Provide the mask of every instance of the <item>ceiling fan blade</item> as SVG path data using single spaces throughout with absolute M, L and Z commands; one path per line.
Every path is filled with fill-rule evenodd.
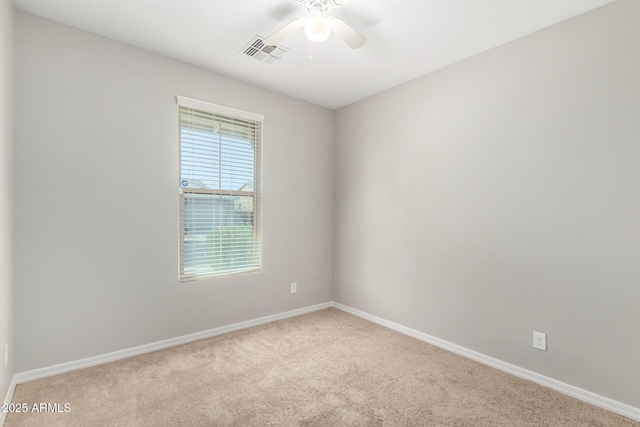
M 331 23 L 331 32 L 338 37 L 348 44 L 351 48 L 356 49 L 360 47 L 365 44 L 366 38 L 359 33 L 348 25 L 338 18 L 334 16 L 330 17 Z
M 268 37 L 263 41 L 264 45 L 269 46 L 275 46 L 282 40 L 291 34 L 299 29 L 304 26 L 305 18 L 304 16 L 292 21 L 284 26 Z

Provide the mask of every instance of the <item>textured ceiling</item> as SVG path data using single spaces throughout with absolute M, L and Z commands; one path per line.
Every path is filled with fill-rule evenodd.
M 368 38 L 367 44 L 354 51 L 335 36 L 321 43 L 310 43 L 301 29 L 280 43 L 293 50 L 269 65 L 241 54 L 244 46 L 256 35 L 265 37 L 293 19 L 305 14 L 307 9 L 290 0 L 13 0 L 18 9 L 89 31 L 329 108 L 339 108 L 394 86 L 608 3 L 613 0 L 352 0 L 342 8 L 330 9 L 330 14 L 337 16 Z M 310 48 L 314 60 L 309 59 Z

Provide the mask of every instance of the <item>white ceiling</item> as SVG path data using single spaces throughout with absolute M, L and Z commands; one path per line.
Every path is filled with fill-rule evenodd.
M 293 19 L 305 14 L 307 9 L 290 0 L 13 0 L 18 9 L 89 31 L 329 108 L 339 108 L 394 86 L 608 3 L 615 0 L 352 0 L 342 8 L 330 9 L 330 14 L 337 16 L 368 38 L 367 44 L 355 51 L 335 37 L 312 45 L 313 60 L 308 60 L 310 44 L 302 29 L 280 43 L 293 50 L 277 62 L 267 65 L 240 53 L 254 35 L 266 37 Z

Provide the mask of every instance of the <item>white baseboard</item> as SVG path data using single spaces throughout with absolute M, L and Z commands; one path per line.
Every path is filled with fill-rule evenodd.
M 632 419 L 640 421 L 640 409 L 596 394 L 545 376 L 522 368 L 443 340 L 404 326 L 335 302 L 331 305 L 336 308 L 388 328 L 476 361 L 541 385 L 559 392 Z
M 13 376 L 8 390 L 5 397 L 4 402 L 6 405 L 10 404 L 13 398 L 14 390 L 15 392 L 16 383 L 15 376 Z M 3 426 L 8 412 L 4 412 L 0 411 L 0 427 Z
M 5 403 L 11 403 L 16 384 L 22 383 L 114 361 L 187 343 L 300 315 L 327 308 L 333 307 L 396 331 L 516 376 L 520 377 L 599 407 L 635 420 L 640 421 L 640 409 L 613 400 L 562 382 L 502 361 L 404 326 L 335 302 L 329 302 L 230 325 L 170 339 L 106 354 L 15 374 L 5 399 Z M 4 424 L 6 414 L 0 414 L 0 427 Z
M 105 354 L 43 368 L 17 373 L 14 377 L 15 385 L 68 372 L 114 361 L 196 341 L 235 331 L 252 327 L 287 318 L 296 316 L 331 307 L 332 303 L 328 302 L 316 305 L 263 317 L 234 324 L 165 340 Z

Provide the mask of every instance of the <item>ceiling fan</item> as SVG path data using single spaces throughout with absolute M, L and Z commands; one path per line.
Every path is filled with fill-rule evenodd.
M 292 21 L 284 26 L 268 37 L 263 42 L 265 46 L 275 46 L 282 40 L 291 34 L 303 27 L 308 38 L 312 41 L 320 42 L 326 40 L 330 34 L 333 34 L 348 44 L 351 48 L 356 49 L 360 47 L 366 42 L 366 38 L 338 18 L 333 16 L 327 16 L 327 10 L 330 8 L 337 8 L 342 6 L 348 2 L 348 0 L 293 0 L 297 3 L 306 7 L 308 11 L 308 14 Z

